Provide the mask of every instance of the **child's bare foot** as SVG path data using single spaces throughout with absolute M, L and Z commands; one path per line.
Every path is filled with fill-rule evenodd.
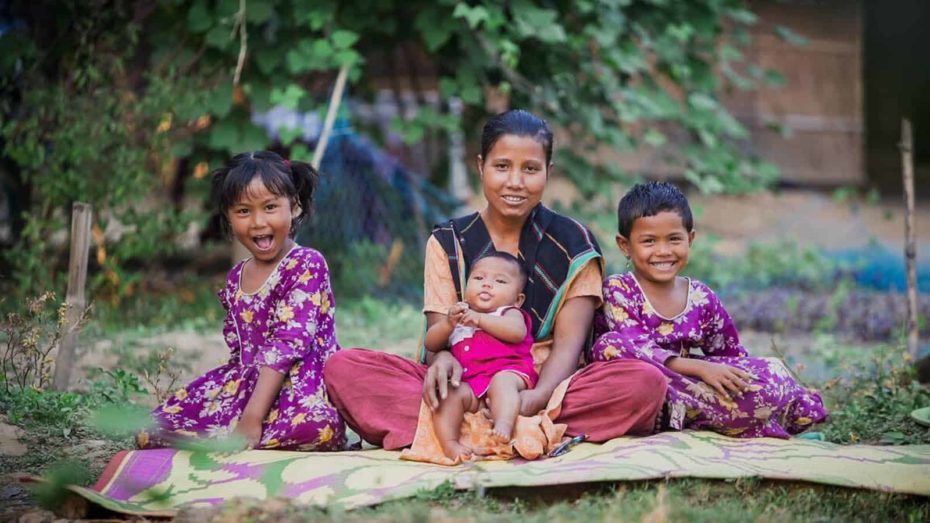
M 454 460 L 460 457 L 464 460 L 470 459 L 474 451 L 470 448 L 461 444 L 457 441 L 443 441 L 442 444 L 443 450 L 446 456 L 451 459 Z
M 508 423 L 500 421 L 496 421 L 491 432 L 493 438 L 502 443 L 508 443 L 511 439 L 513 427 L 512 423 Z

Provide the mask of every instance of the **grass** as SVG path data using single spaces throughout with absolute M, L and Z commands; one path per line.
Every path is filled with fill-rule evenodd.
M 410 357 L 416 353 L 420 332 L 424 325 L 423 315 L 420 309 L 410 304 L 401 302 L 392 303 L 369 298 L 364 298 L 340 306 L 337 315 L 337 332 L 340 345 L 344 348 L 361 347 L 387 350 Z
M 842 366 L 834 379 L 825 386 L 825 399 L 831 410 L 830 421 L 823 427 L 826 439 L 837 443 L 930 444 L 930 429 L 917 424 L 909 415 L 914 409 L 930 406 L 930 389 L 917 383 L 914 370 L 907 355 L 900 347 L 894 348 L 889 347 L 873 353 L 870 361 L 848 366 Z
M 346 512 L 336 508 L 324 509 L 296 506 L 285 500 L 260 502 L 244 500 L 234 501 L 217 508 L 185 511 L 179 516 L 181 520 L 197 514 L 219 520 L 364 522 L 371 521 L 464 521 L 487 522 L 516 521 L 548 523 L 585 521 L 592 522 L 608 521 L 653 522 L 678 521 L 686 522 L 801 521 L 925 521 L 930 517 L 930 501 L 914 497 L 795 483 L 756 480 L 722 481 L 682 479 L 678 480 L 591 485 L 574 485 L 528 489 L 492 489 L 481 495 L 474 491 L 455 491 L 447 484 L 420 494 L 414 498 Z

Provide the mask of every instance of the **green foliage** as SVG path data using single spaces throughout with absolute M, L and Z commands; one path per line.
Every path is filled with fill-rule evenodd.
M 250 120 L 250 113 L 277 105 L 322 113 L 334 70 L 346 66 L 353 82 L 362 82 L 366 58 L 403 44 L 423 48 L 437 67 L 442 98 L 457 97 L 465 103 L 468 122 L 484 118 L 486 92 L 509 95 L 512 106 L 535 109 L 568 135 L 555 160 L 589 198 L 605 184 L 629 176 L 614 165 L 589 161 L 597 149 L 627 152 L 648 145 L 704 192 L 740 192 L 767 186 L 777 175 L 775 168 L 744 151 L 747 131 L 719 102 L 722 89 L 781 84 L 783 77 L 744 61 L 742 49 L 750 40 L 746 28 L 757 21 L 742 0 L 586 0 L 578 2 L 415 1 L 317 2 L 306 0 L 163 0 L 151 3 L 58 0 L 37 11 L 21 1 L 11 4 L 9 29 L 0 35 L 0 114 L 0 145 L 25 212 L 25 229 L 15 231 L 18 245 L 7 253 L 20 289 L 61 287 L 55 260 L 63 249 L 47 240 L 66 227 L 72 201 L 93 203 L 98 231 L 96 258 L 102 269 L 92 283 L 97 292 L 118 300 L 140 281 L 127 265 L 175 250 L 174 238 L 204 215 L 181 204 L 177 194 L 202 198 L 208 186 L 204 175 L 234 153 L 270 146 L 270 138 Z M 409 141 L 420 141 L 428 131 L 453 129 L 461 123 L 429 108 L 407 121 L 396 121 L 393 128 Z M 294 143 L 295 133 L 283 133 L 282 145 L 295 145 L 294 157 L 306 157 L 306 145 Z M 803 38 L 780 26 L 776 32 L 790 43 L 803 44 Z
M 418 339 L 424 326 L 424 317 L 419 306 L 400 302 L 390 302 L 366 296 L 358 300 L 339 302 L 337 317 L 337 332 L 340 345 L 345 348 L 362 347 L 392 352 L 413 358 L 418 349 Z
M 37 389 L 13 390 L 0 392 L 0 410 L 6 413 L 11 423 L 29 428 L 48 429 L 68 437 L 73 432 L 90 426 L 89 417 L 96 409 L 109 405 L 129 405 L 149 392 L 142 386 L 138 377 L 120 369 L 103 371 L 95 378 L 88 382 L 89 390 L 84 392 L 68 391 L 63 392 Z
M 97 336 L 119 333 L 126 333 L 128 329 L 136 329 L 143 333 L 149 333 L 153 329 L 178 328 L 190 330 L 216 330 L 224 314 L 216 293 L 225 283 L 225 275 L 206 277 L 193 274 L 183 274 L 172 280 L 160 281 L 162 277 L 149 273 L 147 281 L 141 282 L 128 294 L 117 301 L 98 300 L 95 304 L 94 316 L 95 322 L 88 327 L 92 335 Z
M 183 231 L 194 217 L 150 196 L 164 195 L 167 187 L 159 172 L 172 161 L 171 114 L 201 105 L 208 96 L 204 89 L 168 64 L 136 64 L 142 28 L 126 3 L 90 5 L 85 3 L 61 2 L 20 30 L 2 33 L 0 40 L 33 38 L 33 45 L 20 50 L 21 56 L 11 57 L 17 66 L 1 70 L 0 88 L 8 94 L 0 99 L 3 123 L 0 127 L 0 156 L 11 162 L 24 190 L 19 194 L 25 213 L 25 224 L 15 248 L 6 253 L 14 270 L 18 289 L 26 295 L 42 288 L 61 288 L 63 272 L 57 268 L 57 247 L 49 240 L 56 231 L 66 230 L 73 201 L 93 204 L 97 261 L 105 269 L 92 282 L 92 287 L 120 294 L 131 282 L 121 264 L 127 260 L 170 252 L 174 236 Z M 104 243 L 102 232 L 115 227 L 124 231 L 119 240 Z M 60 35 L 53 46 L 41 38 L 50 29 Z M 86 10 L 98 8 L 93 16 Z
M 725 289 L 735 286 L 742 288 L 759 289 L 781 286 L 821 290 L 835 288 L 836 274 L 840 267 L 817 249 L 801 246 L 789 239 L 771 243 L 751 242 L 743 254 L 725 257 L 715 254 L 713 250 L 716 238 L 705 236 L 694 244 L 685 273 L 706 283 L 713 289 Z
M 33 493 L 40 506 L 49 509 L 54 509 L 62 506 L 70 494 L 67 487 L 73 485 L 82 485 L 90 483 L 93 478 L 88 468 L 80 462 L 72 460 L 62 460 L 53 465 L 44 476 L 44 481 L 33 486 Z
M 387 258 L 388 250 L 383 246 L 367 241 L 361 241 L 350 245 L 341 252 L 340 256 L 330 257 L 329 263 L 334 293 L 337 298 L 343 300 L 354 300 L 366 296 L 369 291 L 377 287 L 379 269 L 383 266 Z
M 845 366 L 839 374 L 843 376 L 828 383 L 825 395 L 831 410 L 829 421 L 822 430 L 828 440 L 839 443 L 930 444 L 930 429 L 923 427 L 909 417 L 913 410 L 930 405 L 930 390 L 916 381 L 914 368 L 904 351 L 899 349 L 876 352 L 869 362 Z
M 41 390 L 51 383 L 54 360 L 51 352 L 58 346 L 61 336 L 61 329 L 65 316 L 63 307 L 58 307 L 53 293 L 47 292 L 37 297 L 27 300 L 25 304 L 25 312 L 9 312 L 0 321 L 0 383 L 4 392 L 32 390 Z

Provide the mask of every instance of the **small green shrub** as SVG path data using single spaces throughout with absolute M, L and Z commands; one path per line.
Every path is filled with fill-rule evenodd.
M 930 406 L 930 390 L 916 381 L 914 368 L 902 349 L 890 350 L 877 351 L 871 360 L 840 371 L 845 377 L 834 379 L 825 386 L 824 396 L 830 410 L 830 418 L 823 430 L 827 440 L 838 443 L 860 443 L 915 444 L 930 443 L 930 430 L 917 424 L 909 415 L 914 409 Z

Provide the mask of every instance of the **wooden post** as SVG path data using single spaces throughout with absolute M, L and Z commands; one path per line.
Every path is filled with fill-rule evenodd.
M 71 372 L 74 362 L 76 338 L 80 328 L 80 321 L 86 307 L 85 289 L 91 236 L 92 206 L 86 203 L 77 202 L 73 204 L 68 285 L 65 305 L 66 309 L 64 321 L 61 327 L 60 343 L 56 360 L 53 385 L 55 390 L 62 391 L 68 389 Z
M 902 136 L 900 146 L 902 162 L 905 208 L 905 246 L 904 250 L 907 278 L 907 350 L 913 361 L 917 359 L 918 343 L 918 307 L 917 284 L 916 251 L 914 178 L 913 155 L 913 140 L 911 122 L 905 117 L 902 121 Z
M 312 159 L 311 164 L 315 169 L 319 169 L 321 163 L 324 155 L 342 98 L 347 78 L 349 66 L 344 64 L 339 71 L 330 100 L 328 109 L 320 136 L 316 145 Z

